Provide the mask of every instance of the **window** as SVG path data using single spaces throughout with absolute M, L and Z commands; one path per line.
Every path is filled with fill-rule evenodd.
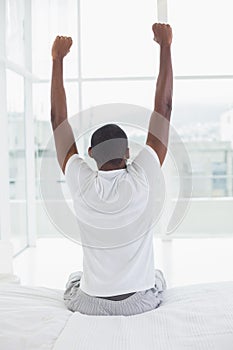
M 88 131 L 78 140 L 78 145 L 84 157 L 89 143 L 90 133 L 95 126 L 91 117 L 92 109 L 97 105 L 112 103 L 123 103 L 136 105 L 152 111 L 156 78 L 158 73 L 159 52 L 158 47 L 153 41 L 152 25 L 157 19 L 157 3 L 153 0 L 148 0 L 146 4 L 139 0 L 110 2 L 106 0 L 95 1 L 89 0 L 47 1 L 33 0 L 2 0 L 1 5 L 5 4 L 5 15 L 6 27 L 0 38 L 0 44 L 5 50 L 0 66 L 2 73 L 6 64 L 8 144 L 10 182 L 9 187 L 10 213 L 15 219 L 11 227 L 17 251 L 26 246 L 32 222 L 36 223 L 38 235 L 57 235 L 57 230 L 49 223 L 49 219 L 43 212 L 39 186 L 41 161 L 44 156 L 48 164 L 57 157 L 53 148 L 47 150 L 47 142 L 52 136 L 50 116 L 51 47 L 56 35 L 67 35 L 73 37 L 73 45 L 64 65 L 64 74 L 68 106 L 68 113 L 70 117 L 81 111 L 89 109 L 90 118 L 87 124 Z M 174 99 L 172 117 L 172 123 L 180 136 L 188 152 L 191 165 L 191 172 L 187 161 L 182 161 L 179 175 L 168 156 L 163 172 L 170 175 L 172 185 L 167 189 L 172 203 L 178 197 L 180 178 L 184 185 L 182 197 L 189 196 L 187 189 L 191 177 L 193 184 L 193 189 L 190 209 L 182 224 L 174 233 L 179 234 L 209 234 L 222 233 L 221 226 L 223 222 L 229 222 L 228 226 L 224 225 L 226 234 L 232 233 L 230 210 L 233 194 L 233 48 L 230 43 L 233 24 L 231 17 L 232 0 L 224 0 L 220 2 L 210 0 L 202 1 L 168 0 L 168 21 L 173 27 L 174 39 L 172 48 L 174 75 Z M 147 114 L 144 126 L 136 131 L 129 125 L 121 124 L 132 138 L 132 156 L 145 141 L 148 118 Z M 65 197 L 69 199 L 69 195 L 65 188 L 63 175 L 47 180 L 51 193 L 56 193 L 56 187 L 63 184 Z M 127 116 L 126 124 L 134 124 L 136 115 Z M 33 217 L 31 210 L 35 197 L 37 218 Z M 213 215 L 210 221 L 210 209 L 214 214 L 224 212 L 224 216 Z M 197 220 L 198 209 L 202 214 L 201 220 Z M 27 124 L 31 123 L 32 136 Z M 36 142 L 33 149 L 31 137 Z M 1 80 L 0 89 L 4 88 Z M 1 12 L 0 19 L 5 16 Z
M 66 77 L 71 78 L 78 78 L 78 58 L 77 26 L 78 23 L 77 18 L 77 0 L 70 0 L 62 1 L 52 0 L 46 1 L 35 0 L 31 1 L 32 9 L 32 51 L 33 73 L 41 79 L 50 79 L 51 75 L 51 50 L 52 44 L 57 35 L 71 36 L 73 39 L 73 46 L 69 56 L 69 64 L 64 67 Z
M 174 104 L 172 116 L 172 121 L 175 127 L 185 144 L 188 151 L 193 171 L 189 176 L 192 176 L 193 184 L 193 189 L 192 198 L 209 197 L 224 197 L 233 196 L 232 188 L 233 178 L 233 153 L 231 141 L 232 137 L 229 119 L 228 115 L 232 113 L 233 99 L 231 92 L 233 87 L 233 80 L 229 79 L 219 79 L 183 79 L 175 80 L 174 89 Z M 213 170 L 217 161 L 225 171 L 221 176 L 222 190 L 216 190 L 216 184 L 220 181 L 219 174 Z M 183 175 L 188 176 L 188 174 Z
M 201 75 L 226 75 L 233 74 L 233 68 L 232 64 L 233 58 L 233 48 L 229 43 L 233 29 L 232 16 L 232 0 L 224 0 L 219 3 L 218 1 L 208 0 L 203 1 L 201 0 L 190 1 L 180 0 L 168 0 L 168 22 L 172 25 L 174 34 L 173 49 L 174 66 L 175 74 L 180 76 Z
M 103 78 L 107 77 L 154 76 L 155 72 L 156 53 L 155 44 L 153 46 L 151 27 L 156 18 L 156 1 L 152 0 L 147 0 L 146 5 L 143 1 L 137 0 L 119 0 L 115 2 L 106 0 L 94 1 L 90 0 L 81 1 L 81 24 L 82 76 L 86 78 L 91 78 L 95 77 Z
M 186 237 L 190 234 L 196 236 L 232 235 L 233 229 L 231 217 L 233 193 L 232 189 L 233 181 L 232 117 L 233 103 L 232 91 L 233 85 L 233 69 L 232 65 L 233 49 L 228 43 L 233 28 L 231 19 L 232 5 L 231 0 L 225 0 L 220 3 L 216 1 L 190 1 L 180 0 L 176 1 L 168 0 L 168 21 L 173 27 L 174 37 L 172 49 L 173 55 L 173 63 L 175 79 L 174 90 L 173 122 L 187 149 L 191 162 L 192 172 L 188 173 L 184 168 L 182 175 L 184 180 L 191 177 L 193 185 L 192 197 L 190 203 L 189 210 L 182 223 L 174 233 Z
M 24 39 L 24 30 L 25 8 L 25 0 L 7 0 L 6 3 L 6 54 L 8 59 L 16 63 L 21 66 L 24 66 L 25 62 Z
M 9 209 L 10 215 L 9 219 L 10 223 L 9 231 L 11 234 L 11 240 L 14 246 L 15 253 L 25 248 L 28 243 L 28 222 L 27 199 L 26 153 L 25 132 L 25 80 L 23 74 L 18 74 L 18 70 L 24 70 L 26 61 L 25 54 L 25 34 L 24 30 L 25 18 L 25 5 L 24 0 L 17 1 L 13 0 L 7 0 L 5 3 L 6 29 L 6 41 L 5 50 L 6 56 L 3 62 L 11 69 L 6 69 L 5 73 L 6 83 L 6 115 L 3 114 L 1 117 L 7 120 L 8 140 L 9 188 Z M 1 150 L 4 152 L 8 150 Z

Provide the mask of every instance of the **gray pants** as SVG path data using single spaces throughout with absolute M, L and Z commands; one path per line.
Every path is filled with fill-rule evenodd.
M 82 272 L 78 271 L 71 274 L 66 285 L 66 290 L 64 294 L 64 300 L 68 309 L 74 312 L 77 311 L 83 314 L 90 315 L 99 315 L 103 316 L 118 315 L 128 316 L 143 313 L 157 308 L 161 304 L 163 292 L 166 288 L 166 283 L 163 274 L 160 270 L 155 270 L 155 283 L 153 288 L 144 291 L 140 291 L 125 299 L 117 301 L 100 298 L 88 295 L 79 288 Z

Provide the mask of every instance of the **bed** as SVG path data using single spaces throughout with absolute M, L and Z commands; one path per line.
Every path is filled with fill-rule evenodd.
M 63 304 L 63 291 L 48 288 L 23 286 L 15 282 L 15 278 L 2 278 L 0 284 L 0 350 L 7 350 L 87 350 L 158 350 L 233 350 L 233 282 L 228 282 L 194 285 L 173 288 L 166 291 L 164 297 L 164 302 L 158 309 L 144 314 L 127 317 L 111 316 L 88 316 L 68 311 Z

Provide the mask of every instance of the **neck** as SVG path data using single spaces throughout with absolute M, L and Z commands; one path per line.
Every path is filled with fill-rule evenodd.
M 99 167 L 98 166 L 99 170 L 105 171 L 116 170 L 125 169 L 126 167 L 126 161 L 123 159 L 121 163 L 120 162 L 118 166 L 108 163 L 105 163 L 103 166 Z

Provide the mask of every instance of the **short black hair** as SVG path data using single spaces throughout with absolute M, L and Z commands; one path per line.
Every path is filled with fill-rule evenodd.
M 111 164 L 116 165 L 120 164 L 126 153 L 128 146 L 128 139 L 126 134 L 122 128 L 115 124 L 106 124 L 95 131 L 92 135 L 91 139 L 91 143 L 92 153 L 93 157 L 99 166 L 101 166 L 106 163 L 110 163 Z

